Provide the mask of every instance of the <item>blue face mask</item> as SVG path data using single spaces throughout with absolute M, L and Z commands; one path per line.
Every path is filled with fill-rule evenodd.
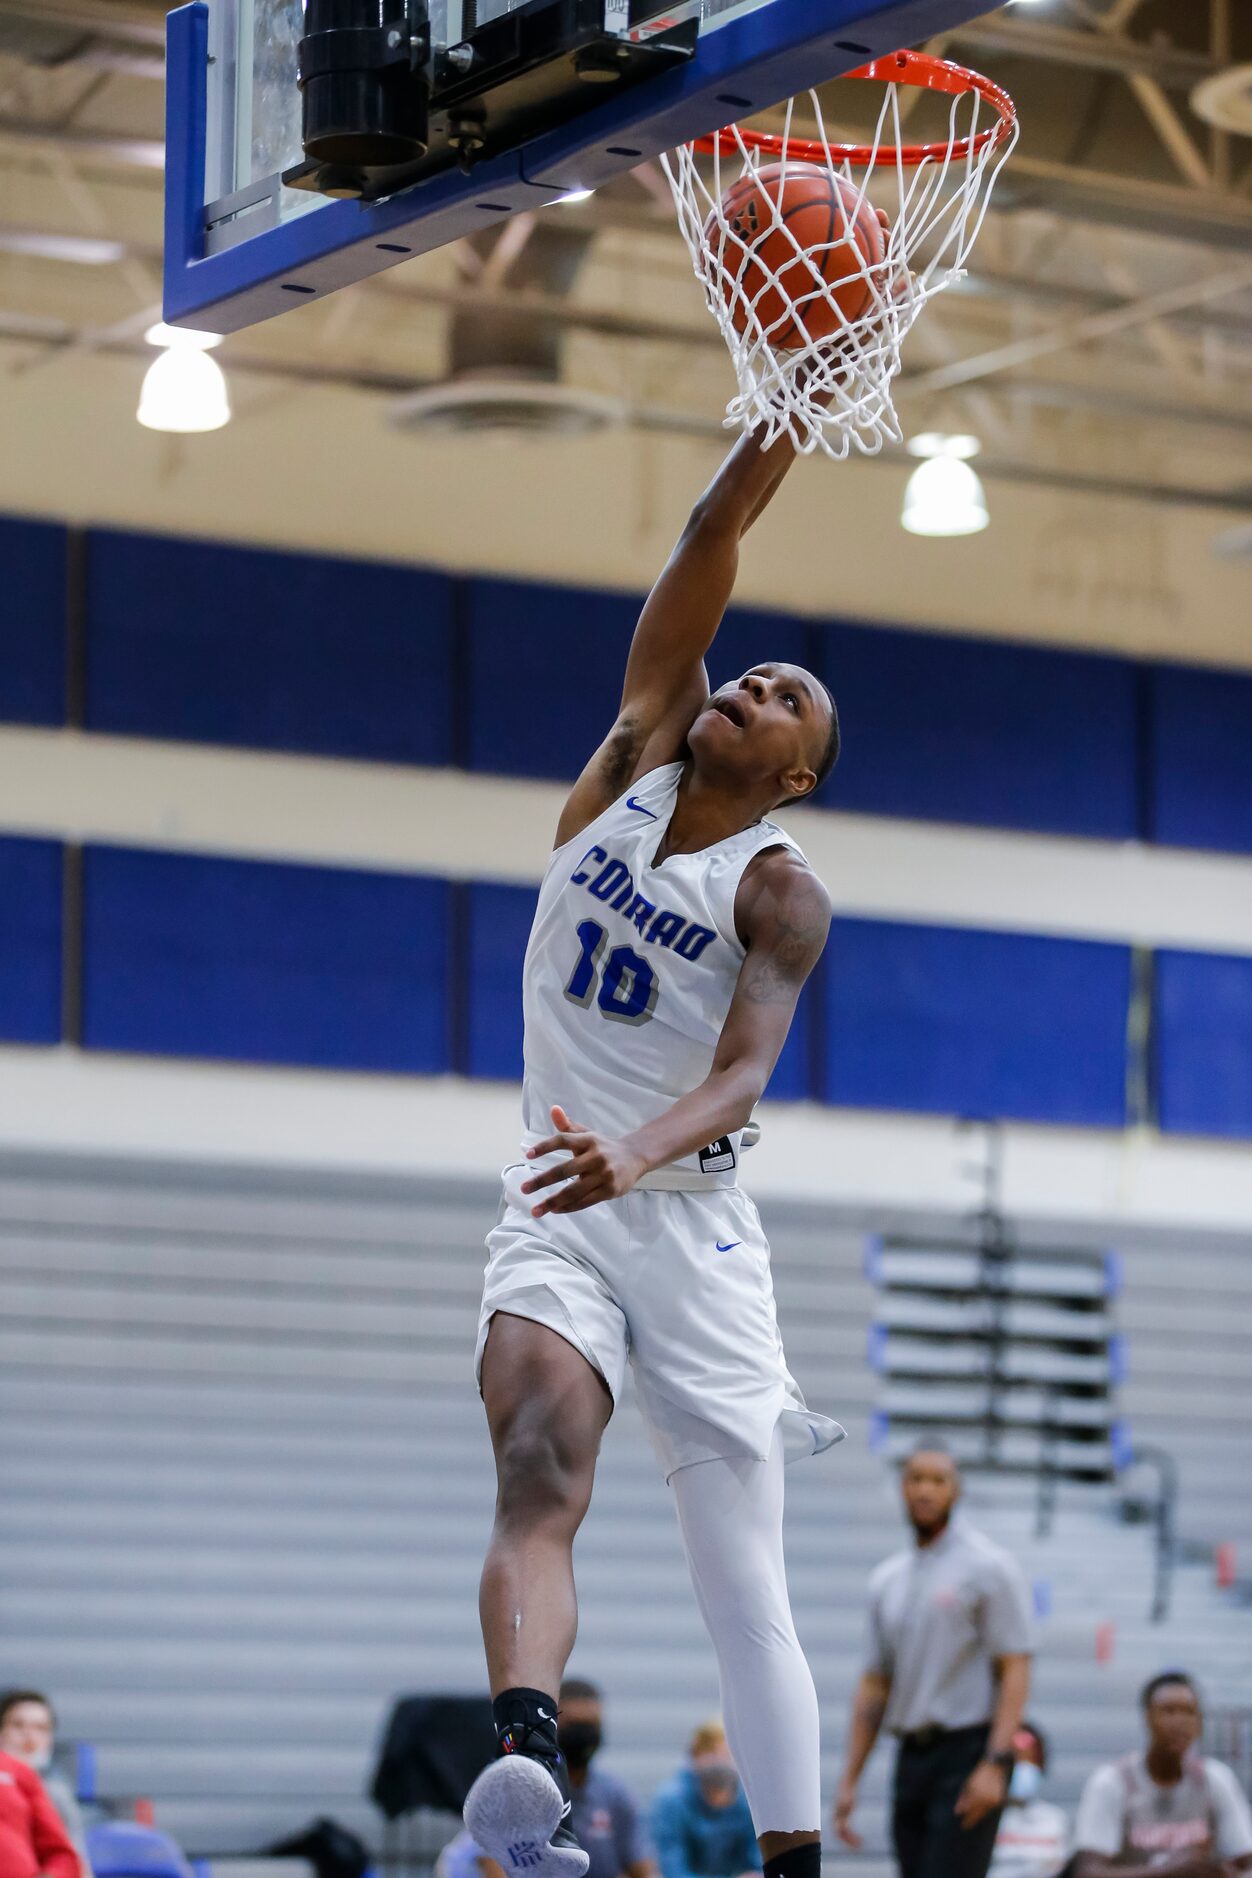
M 1037 1797 L 1043 1784 L 1043 1772 L 1036 1764 L 1020 1759 L 1014 1766 L 1008 1790 L 1008 1799 L 1026 1805 Z

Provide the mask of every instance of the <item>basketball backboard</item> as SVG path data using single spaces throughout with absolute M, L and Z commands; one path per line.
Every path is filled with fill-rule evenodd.
M 986 0 L 683 0 L 665 7 L 660 0 L 373 0 L 360 10 L 380 31 L 398 23 L 425 87 L 422 155 L 405 169 L 368 173 L 365 195 L 339 200 L 317 190 L 342 183 L 340 168 L 305 159 L 298 48 L 319 3 L 337 28 L 355 16 L 349 0 L 233 0 L 193 0 L 167 16 L 166 320 L 222 334 L 244 328 L 512 215 L 596 186 L 650 157 L 903 46 L 917 43 L 986 10 Z

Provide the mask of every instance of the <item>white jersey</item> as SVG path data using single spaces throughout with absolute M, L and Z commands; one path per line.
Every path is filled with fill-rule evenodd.
M 663 1113 L 707 1078 L 745 956 L 733 919 L 737 889 L 749 860 L 766 848 L 784 846 L 803 856 L 795 840 L 768 819 L 704 849 L 654 861 L 673 813 L 684 765 L 678 761 L 649 772 L 552 857 L 544 877 L 522 974 L 525 1029 L 523 1112 L 526 1147 L 551 1134 L 550 1108 L 559 1104 L 579 1124 L 608 1135 L 623 1136 Z M 740 1153 L 740 1131 L 644 1178 L 643 1186 L 730 1186 L 736 1184 Z

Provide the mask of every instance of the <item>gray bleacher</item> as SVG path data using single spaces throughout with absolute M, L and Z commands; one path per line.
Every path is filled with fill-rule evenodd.
M 364 1795 L 382 1722 L 398 1692 L 482 1688 L 475 1585 L 493 1500 L 489 1448 L 469 1369 L 485 1228 L 494 1216 L 495 1187 L 59 1162 L 9 1156 L 0 1160 L 0 1679 L 48 1685 L 70 1733 L 98 1744 L 101 1791 L 154 1796 L 158 1820 L 196 1854 L 248 1852 L 326 1812 L 378 1842 L 379 1819 Z M 876 1388 L 864 1355 L 874 1292 L 861 1273 L 867 1231 L 951 1230 L 957 1222 L 769 1205 L 780 1309 L 790 1360 L 813 1404 L 846 1423 L 849 1442 L 789 1475 L 790 1574 L 798 1621 L 823 1702 L 829 1792 L 860 1646 L 864 1575 L 900 1537 L 894 1482 L 865 1439 Z M 1151 1560 L 1146 1532 L 1117 1523 L 1109 1489 L 1063 1488 L 1053 1536 L 1034 1540 L 1029 1482 L 973 1483 L 975 1517 L 1018 1547 L 1052 1590 L 1033 1709 L 1055 1737 L 1057 1794 L 1071 1799 L 1092 1761 L 1134 1741 L 1133 1691 L 1162 1661 L 1185 1659 L 1230 1703 L 1252 1694 L 1252 1616 L 1200 1560 L 1179 1570 L 1170 1622 L 1148 1626 Z M 1119 1400 L 1136 1436 L 1169 1447 L 1182 1463 L 1181 1533 L 1191 1541 L 1252 1543 L 1245 1442 L 1252 1388 L 1252 1265 L 1246 1242 L 1136 1228 L 1109 1235 L 1126 1259 L 1117 1321 L 1129 1340 L 1129 1376 Z M 715 1673 L 686 1581 L 666 1493 L 631 1406 L 610 1427 L 596 1503 L 578 1547 L 584 1623 L 574 1667 L 609 1690 L 608 1759 L 646 1795 L 673 1766 L 691 1724 L 716 1706 Z M 866 1788 L 865 1825 L 881 1848 L 886 1755 L 879 1752 Z M 1112 1662 L 1094 1662 L 1099 1623 L 1117 1626 Z M 1088 1232 L 1048 1228 L 1056 1243 L 1089 1244 Z

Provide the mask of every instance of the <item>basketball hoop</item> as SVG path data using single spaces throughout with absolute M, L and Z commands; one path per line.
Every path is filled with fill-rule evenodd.
M 887 85 L 872 142 L 851 145 L 826 138 L 819 94 L 807 93 L 818 136 L 792 136 L 797 99 L 787 102 L 781 135 L 732 125 L 662 157 L 696 276 L 731 353 L 739 391 L 727 406 L 727 428 L 763 428 L 766 445 L 787 433 L 802 454 L 819 449 L 841 461 L 853 446 L 870 455 L 902 437 L 890 393 L 904 338 L 928 300 L 960 278 L 983 221 L 994 184 L 1018 137 L 1017 111 L 1006 91 L 975 72 L 926 54 L 900 50 L 846 75 Z M 901 87 L 918 88 L 950 97 L 946 140 L 905 143 Z M 802 242 L 787 217 L 801 223 L 821 192 L 827 239 Z

